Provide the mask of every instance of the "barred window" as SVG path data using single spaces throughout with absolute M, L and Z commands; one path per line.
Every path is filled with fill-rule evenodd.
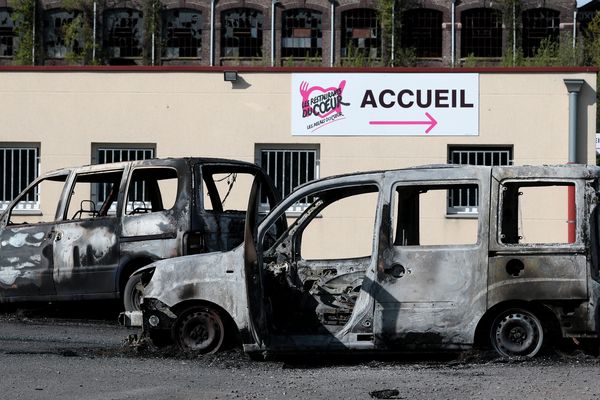
M 123 9 L 110 9 L 104 12 L 104 29 L 105 47 L 109 57 L 113 59 L 123 58 L 140 57 L 142 53 L 143 23 L 143 17 L 141 11 L 125 8 Z
M 11 10 L 7 8 L 0 8 L 0 57 L 10 57 L 14 56 L 15 52 L 16 42 L 18 41 L 17 34 L 15 30 L 15 23 L 11 15 Z
M 303 184 L 319 178 L 319 153 L 318 146 L 298 147 L 286 148 L 278 146 L 261 146 L 257 151 L 257 164 L 261 166 L 267 173 L 282 197 L 289 195 L 295 188 Z M 310 198 L 304 198 L 293 206 L 289 211 L 294 212 L 300 212 L 314 200 Z M 268 203 L 266 197 L 261 199 L 261 204 L 266 208 Z
M 381 40 L 379 23 L 376 10 L 370 9 L 356 9 L 342 12 L 342 21 L 341 40 L 342 44 L 341 53 L 342 57 L 355 57 L 360 54 L 365 57 L 373 59 L 381 56 Z
M 442 57 L 442 18 L 443 12 L 430 9 L 411 9 L 402 12 L 402 29 L 401 38 L 402 48 L 414 48 L 417 57 Z
M 4 145 L 0 144 L 0 209 L 4 210 L 8 204 L 32 182 L 39 176 L 40 161 L 39 152 L 39 145 Z M 40 206 L 39 199 L 39 192 L 35 190 L 27 195 L 17 206 L 17 210 L 33 209 L 38 210 Z
M 464 147 L 449 147 L 448 164 L 474 165 L 491 166 L 507 166 L 513 164 L 513 150 L 511 146 L 503 147 L 495 147 L 468 146 Z M 479 194 L 477 189 L 466 188 L 450 190 L 448 194 L 448 214 L 476 214 L 477 212 Z
M 176 58 L 199 58 L 201 55 L 202 33 L 202 12 L 188 9 L 172 9 L 163 13 L 163 39 L 166 45 L 164 56 L 169 59 Z
M 138 147 L 133 147 L 136 145 L 125 145 L 121 146 L 106 144 L 93 144 L 93 153 L 92 164 L 102 164 L 125 161 L 134 161 L 155 158 L 155 149 L 154 145 L 145 145 Z M 110 184 L 98 184 L 92 187 L 92 199 L 97 204 L 103 204 L 111 190 Z M 137 187 L 138 183 L 134 183 L 132 189 L 136 194 L 131 201 L 145 202 L 144 194 L 146 191 L 144 187 Z M 115 203 L 110 210 L 114 212 Z M 138 184 L 143 185 L 143 183 Z
M 79 52 L 80 48 L 80 42 L 82 42 L 82 29 L 79 29 L 79 37 L 75 38 L 74 42 L 71 48 L 67 47 L 65 40 L 66 30 L 73 21 L 77 17 L 76 12 L 59 9 L 54 9 L 46 12 L 44 16 L 44 47 L 48 58 L 56 58 L 60 59 L 66 57 L 68 51 Z
M 222 13 L 221 23 L 222 25 L 221 31 L 222 53 L 222 57 L 262 57 L 263 25 L 263 14 L 259 11 L 247 8 L 237 8 Z
M 320 12 L 307 9 L 295 9 L 283 11 L 282 24 L 282 46 L 281 57 L 294 57 L 298 58 L 305 57 L 322 57 L 322 13 Z
M 462 17 L 462 27 L 461 56 L 464 57 L 472 56 L 477 57 L 502 57 L 502 13 L 497 10 L 486 8 L 478 8 L 463 12 Z
M 548 40 L 553 43 L 558 43 L 559 39 L 559 29 L 560 19 L 559 21 L 560 12 L 554 10 L 541 8 L 524 11 L 522 15 L 523 27 L 522 33 L 523 49 L 523 53 L 525 57 L 534 57 L 543 40 Z

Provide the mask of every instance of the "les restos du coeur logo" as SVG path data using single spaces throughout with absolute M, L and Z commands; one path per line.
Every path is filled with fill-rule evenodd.
M 337 87 L 332 87 L 324 88 L 320 86 L 311 86 L 307 81 L 302 81 L 299 88 L 300 93 L 302 97 L 302 117 L 307 122 L 306 126 L 306 130 L 313 132 L 322 127 L 345 118 L 342 112 L 342 106 L 348 106 L 351 104 L 342 102 L 342 95 L 346 84 L 346 80 L 342 80 Z

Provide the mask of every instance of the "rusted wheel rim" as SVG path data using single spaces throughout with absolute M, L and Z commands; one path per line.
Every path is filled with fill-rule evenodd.
M 519 356 L 532 357 L 536 355 L 542 347 L 544 336 L 543 329 L 540 321 L 536 316 L 529 312 L 524 310 L 509 310 L 499 315 L 492 325 L 491 335 L 492 343 L 496 351 L 503 356 Z
M 195 309 L 184 314 L 181 319 L 177 327 L 177 336 L 180 347 L 184 349 L 189 350 L 203 354 L 213 353 L 219 350 L 223 342 L 224 336 L 224 326 L 218 314 L 212 310 L 206 309 Z

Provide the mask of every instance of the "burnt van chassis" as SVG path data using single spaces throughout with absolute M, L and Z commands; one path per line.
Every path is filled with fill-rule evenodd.
M 308 349 L 332 351 L 358 350 L 377 351 L 451 350 L 468 348 L 476 344 L 490 344 L 502 356 L 534 356 L 555 337 L 597 338 L 599 315 L 597 305 L 600 289 L 598 267 L 598 183 L 600 169 L 592 166 L 534 166 L 512 167 L 428 166 L 408 169 L 336 176 L 305 184 L 279 203 L 257 227 L 253 215 L 247 217 L 244 245 L 231 251 L 182 257 L 157 262 L 139 271 L 144 286 L 143 329 L 158 345 L 174 341 L 181 347 L 205 353 L 220 349 L 228 335 L 240 334 L 245 351 L 254 355 L 268 352 L 296 352 Z M 312 261 L 301 258 L 302 232 L 314 217 L 335 200 L 370 191 L 378 193 L 372 254 L 366 258 Z M 418 196 L 430 190 L 441 189 L 448 191 L 474 187 L 478 192 L 477 236 L 473 243 L 465 245 L 424 245 L 420 243 L 418 226 L 414 216 L 419 214 Z M 524 243 L 519 233 L 521 188 L 547 187 L 568 187 L 573 221 L 572 238 L 558 243 Z M 298 200 L 308 196 L 316 199 L 290 227 L 278 226 L 287 209 Z M 397 205 L 391 199 L 398 195 Z
M 265 191 L 274 190 L 263 171 L 253 164 L 231 160 L 207 158 L 174 158 L 114 163 L 62 169 L 45 174 L 36 180 L 9 205 L 0 219 L 0 302 L 67 300 L 124 298 L 126 306 L 139 301 L 136 282 L 129 286 L 129 293 L 125 293 L 129 277 L 137 269 L 160 259 L 235 248 L 243 241 L 245 211 L 227 211 L 223 209 L 220 196 L 213 178 L 214 174 L 249 174 L 265 180 Z M 63 186 L 54 217 L 38 223 L 14 223 L 13 207 L 22 200 L 43 180 L 56 181 Z M 104 204 L 96 204 L 91 200 L 77 202 L 75 214 L 69 216 L 74 202 L 71 198 L 76 182 L 87 182 L 90 186 L 99 184 L 107 186 Z M 172 205 L 163 204 L 160 183 L 171 179 L 176 187 Z M 132 201 L 127 197 L 136 190 L 144 191 L 144 201 Z M 212 202 L 209 211 L 203 203 L 207 198 Z M 85 195 L 90 196 L 89 187 Z

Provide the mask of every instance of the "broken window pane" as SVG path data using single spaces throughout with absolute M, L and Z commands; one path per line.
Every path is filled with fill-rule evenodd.
M 164 167 L 166 168 L 139 168 L 133 171 L 127 192 L 126 208 L 125 213 L 129 215 L 138 214 L 143 214 L 171 209 L 175 204 L 177 193 L 178 177 L 176 169 Z
M 116 207 L 121 179 L 122 179 L 123 170 L 112 171 L 78 175 L 75 179 L 75 183 L 72 187 L 65 215 L 62 217 L 66 220 L 73 219 L 86 219 L 107 216 L 112 208 Z M 100 186 L 107 187 L 107 196 L 100 202 L 96 202 L 91 196 L 93 186 Z
M 446 203 L 447 193 L 457 192 L 478 193 L 478 186 L 474 184 L 458 184 L 456 185 L 419 186 L 398 186 L 395 192 L 392 215 L 394 245 L 401 246 L 450 245 L 477 244 L 478 232 L 478 219 L 452 219 L 446 218 Z
M 575 184 L 565 182 L 532 182 L 528 184 L 523 182 L 512 182 L 501 185 L 501 224 L 500 242 L 507 244 L 538 244 L 569 243 L 569 227 L 574 228 L 576 221 L 570 221 L 569 214 L 569 197 L 573 202 L 573 208 L 575 199 Z
M 282 197 L 289 195 L 295 188 L 303 184 L 319 178 L 319 158 L 317 149 L 288 149 L 264 148 L 259 150 L 259 162 L 257 162 L 267 173 Z M 289 210 L 291 212 L 298 212 L 303 210 L 313 200 L 311 197 L 302 199 Z M 261 207 L 267 207 L 267 198 L 261 198 Z
M 109 9 L 104 12 L 104 32 L 105 48 L 108 53 L 108 58 L 117 58 L 140 57 L 142 53 L 143 25 L 143 19 L 142 12 L 134 9 L 122 8 L 124 9 Z
M 512 165 L 513 161 L 512 147 L 459 146 L 450 146 L 449 151 L 448 164 L 494 166 L 505 166 Z M 450 190 L 448 196 L 448 214 L 476 214 L 478 205 L 478 193 L 464 188 L 459 190 Z
M 340 199 L 330 199 L 326 196 L 321 198 L 329 205 L 318 212 L 318 218 L 314 215 L 302 234 L 302 258 L 307 260 L 344 259 L 371 256 L 372 251 L 378 195 L 377 187 L 367 187 L 355 188 L 359 192 L 355 194 L 343 193 L 344 197 Z M 352 192 L 354 188 L 346 188 L 342 192 Z
M 359 53 L 364 57 L 373 59 L 381 57 L 381 40 L 379 23 L 376 9 L 354 9 L 348 11 L 342 12 L 341 45 L 341 53 L 342 57 L 356 57 Z
M 79 52 L 83 40 L 82 36 L 81 23 L 79 23 L 79 33 L 70 47 L 66 44 L 66 31 L 73 22 L 76 17 L 76 12 L 59 9 L 48 10 L 44 15 L 44 46 L 47 58 L 65 58 L 68 51 Z
M 11 14 L 11 10 L 7 8 L 0 8 L 0 57 L 10 57 L 14 56 L 18 39 L 17 34 L 15 30 L 15 23 L 13 19 Z
M 498 10 L 487 8 L 470 9 L 462 13 L 462 19 L 461 57 L 502 57 L 502 13 Z
M 431 9 L 410 9 L 402 12 L 402 31 L 401 36 L 402 48 L 413 48 L 417 57 L 442 57 L 442 20 L 443 12 Z
M 523 54 L 526 57 L 534 57 L 543 40 L 549 40 L 550 43 L 558 43 L 559 39 L 559 22 L 560 12 L 554 10 L 542 8 L 526 10 L 522 15 L 523 30 L 522 28 Z
M 0 145 L 0 209 L 5 209 L 8 204 L 30 184 L 39 176 L 39 146 Z M 33 191 L 26 196 L 18 205 L 17 210 L 26 210 L 39 209 L 39 193 Z
M 165 43 L 164 52 L 165 58 L 201 58 L 202 32 L 202 12 L 189 9 L 172 9 L 164 12 L 163 17 L 163 39 Z
M 260 11 L 248 8 L 236 8 L 222 13 L 221 26 L 222 57 L 262 57 L 263 16 Z
M 308 9 L 294 9 L 284 11 L 282 15 L 282 48 L 281 57 L 288 57 L 303 58 L 306 57 L 322 57 L 322 13 L 320 12 Z
M 45 179 L 39 182 L 34 186 L 30 188 L 9 212 L 9 224 L 27 223 L 48 222 L 54 221 L 62 191 L 68 175 L 61 175 L 61 176 Z M 26 214 L 15 216 L 15 211 L 25 211 L 27 210 L 34 210 L 38 212 L 31 215 Z

